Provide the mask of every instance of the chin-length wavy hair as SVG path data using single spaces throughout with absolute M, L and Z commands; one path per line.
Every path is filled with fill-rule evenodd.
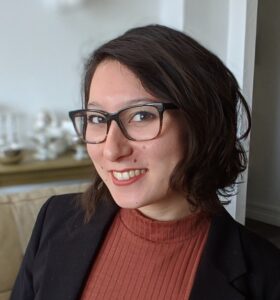
M 248 136 L 251 125 L 250 110 L 241 92 L 235 77 L 219 58 L 189 36 L 176 30 L 160 25 L 150 25 L 129 30 L 122 35 L 102 45 L 91 54 L 85 66 L 85 72 L 83 86 L 84 108 L 88 104 L 91 81 L 96 69 L 101 62 L 108 59 L 116 60 L 132 71 L 140 80 L 143 86 L 149 93 L 158 98 L 168 100 L 177 105 L 184 117 L 187 125 L 183 130 L 185 130 L 186 146 L 184 158 L 176 166 L 170 179 L 170 189 L 184 191 L 187 200 L 194 208 L 199 208 L 212 214 L 218 211 L 222 204 L 218 196 L 229 197 L 234 194 L 237 177 L 247 168 L 247 157 L 241 141 Z M 91 186 L 82 196 L 81 202 L 85 212 L 85 217 L 88 221 L 94 213 L 97 202 L 112 198 L 109 191 L 97 173 Z M 239 127 L 241 123 L 247 125 L 239 135 Z

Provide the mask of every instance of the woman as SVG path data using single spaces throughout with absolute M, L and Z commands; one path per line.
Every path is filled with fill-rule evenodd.
M 249 109 L 232 74 L 218 58 L 185 34 L 163 26 L 151 25 L 130 30 L 123 35 L 103 45 L 92 54 L 86 66 L 84 85 L 84 109 L 70 112 L 76 131 L 86 143 L 89 155 L 97 171 L 97 175 L 88 191 L 82 195 L 65 195 L 52 197 L 41 209 L 12 294 L 12 299 L 188 299 L 194 300 L 211 299 L 280 299 L 280 252 L 269 243 L 259 238 L 234 221 L 225 210 L 217 195 L 231 196 L 238 175 L 246 169 L 246 155 L 240 142 L 248 136 L 250 128 Z M 241 135 L 237 131 L 237 122 L 239 114 L 247 118 L 247 127 Z

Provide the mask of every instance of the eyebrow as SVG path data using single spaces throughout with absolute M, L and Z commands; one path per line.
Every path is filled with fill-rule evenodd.
M 142 98 L 138 99 L 132 99 L 127 102 L 126 102 L 124 106 L 119 109 L 121 109 L 129 107 L 133 105 L 138 105 L 150 103 L 154 102 L 158 102 L 160 101 L 156 99 L 146 98 Z M 93 101 L 89 100 L 87 107 L 92 108 L 96 108 L 101 109 L 102 107 L 101 105 Z

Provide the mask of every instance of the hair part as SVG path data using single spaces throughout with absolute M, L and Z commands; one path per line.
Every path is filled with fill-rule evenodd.
M 85 73 L 83 86 L 84 94 L 84 107 L 86 107 L 89 99 L 90 87 L 95 70 L 102 61 L 110 59 L 118 61 L 132 71 L 140 80 L 144 88 L 151 94 L 160 99 L 166 99 L 178 106 L 186 121 L 186 125 L 184 135 L 186 139 L 186 146 L 184 159 L 176 166 L 170 179 L 170 188 L 185 192 L 187 201 L 195 208 L 199 208 L 211 214 L 217 212 L 222 205 L 217 196 L 231 197 L 234 193 L 237 176 L 247 168 L 247 156 L 241 142 L 249 135 L 251 125 L 250 110 L 240 91 L 237 81 L 232 73 L 222 62 L 219 58 L 186 34 L 161 25 L 149 25 L 129 30 L 122 35 L 102 45 L 92 53 L 85 66 Z M 104 198 L 112 198 L 108 189 L 97 173 L 93 183 L 83 196 L 81 202 L 86 214 L 86 220 L 90 219 L 94 212 L 96 203 Z M 242 135 L 238 138 L 238 121 L 241 116 L 247 120 L 247 127 Z

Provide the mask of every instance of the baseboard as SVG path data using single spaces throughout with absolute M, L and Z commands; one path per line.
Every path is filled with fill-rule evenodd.
M 246 218 L 250 218 L 256 220 L 269 224 L 277 226 L 280 226 L 280 207 L 278 206 L 263 204 L 255 203 L 249 202 L 251 203 L 247 203 L 246 212 Z

